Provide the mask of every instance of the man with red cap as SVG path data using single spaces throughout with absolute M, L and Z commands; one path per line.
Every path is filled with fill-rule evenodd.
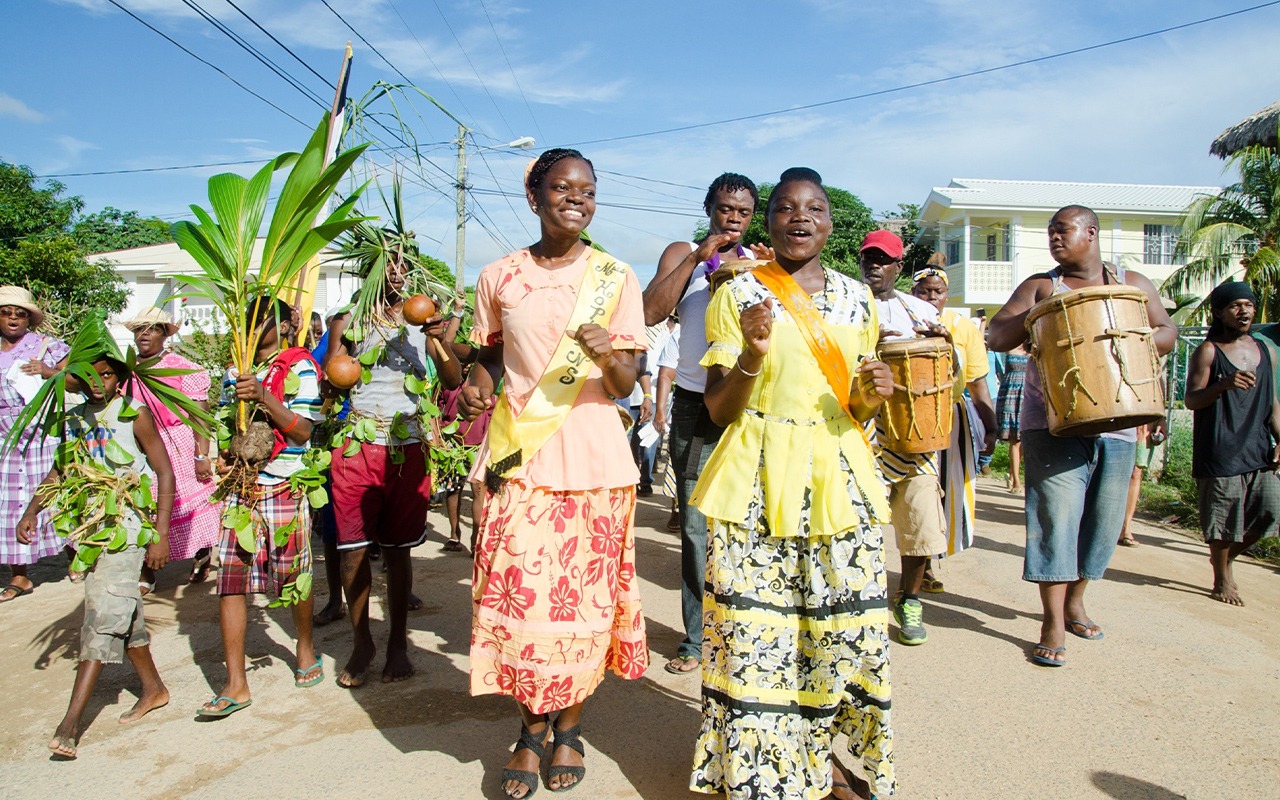
M 901 581 L 892 608 L 899 627 L 899 641 L 908 645 L 922 645 L 928 638 L 923 622 L 923 607 L 919 597 L 930 558 L 947 552 L 947 540 L 940 482 L 939 458 L 936 452 L 919 454 L 899 453 L 880 446 L 878 461 L 889 487 L 889 501 L 892 521 L 901 558 Z M 861 249 L 860 260 L 862 279 L 876 299 L 881 342 L 926 336 L 938 336 L 951 340 L 932 304 L 896 289 L 895 283 L 903 267 L 903 241 L 891 231 L 877 230 L 867 234 Z M 882 443 L 885 437 L 884 412 L 876 417 L 876 436 Z

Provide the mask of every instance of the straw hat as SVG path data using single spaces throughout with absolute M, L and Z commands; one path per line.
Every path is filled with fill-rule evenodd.
M 7 306 L 15 306 L 27 310 L 30 316 L 29 328 L 34 328 L 40 325 L 43 319 L 43 313 L 35 304 L 31 294 L 26 288 L 15 286 L 0 286 L 0 307 Z
M 140 313 L 132 319 L 125 322 L 124 327 L 133 332 L 153 326 L 163 326 L 166 330 L 166 335 L 173 335 L 179 330 L 179 326 L 173 322 L 172 315 L 160 308 L 152 307 Z

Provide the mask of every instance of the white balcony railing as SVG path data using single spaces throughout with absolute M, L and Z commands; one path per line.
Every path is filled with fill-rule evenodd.
M 1003 304 L 1009 297 L 1015 287 L 1015 278 L 1014 263 L 1010 261 L 969 261 L 964 266 L 964 303 L 969 304 Z

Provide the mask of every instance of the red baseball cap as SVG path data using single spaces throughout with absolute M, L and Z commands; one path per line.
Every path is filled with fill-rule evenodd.
M 904 247 L 901 238 L 889 230 L 876 230 L 867 234 L 862 245 L 860 252 L 864 252 L 869 249 L 878 249 L 895 259 L 902 259 L 904 252 Z

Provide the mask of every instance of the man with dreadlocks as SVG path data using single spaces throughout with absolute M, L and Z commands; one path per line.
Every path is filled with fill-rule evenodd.
M 682 559 L 681 601 L 686 635 L 666 669 L 674 673 L 689 673 L 698 669 L 702 659 L 703 601 L 708 524 L 704 515 L 688 502 L 704 466 L 724 430 L 711 420 L 703 400 L 708 371 L 700 363 L 708 348 L 704 320 L 711 296 L 708 277 L 724 261 L 757 257 L 740 242 L 756 210 L 759 194 L 756 186 L 748 177 L 726 172 L 712 181 L 704 201 L 704 211 L 709 218 L 707 235 L 700 241 L 671 243 L 661 256 L 656 275 L 644 292 L 646 324 L 655 325 L 675 314 L 682 325 L 669 425 L 670 466 L 675 470 Z

